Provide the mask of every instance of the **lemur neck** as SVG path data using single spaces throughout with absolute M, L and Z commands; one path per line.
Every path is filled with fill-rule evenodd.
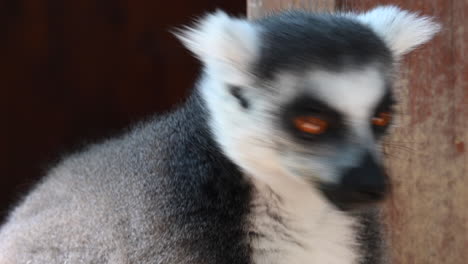
M 269 196 L 268 192 L 274 193 L 282 202 L 281 209 L 287 214 L 299 221 L 311 221 L 308 223 L 313 224 L 313 219 L 325 211 L 334 209 L 324 198 L 316 188 L 311 184 L 295 178 L 294 177 L 283 172 L 280 171 L 275 174 L 271 174 L 263 176 L 259 175 L 252 175 L 254 185 L 261 196 Z
M 356 228 L 356 219 L 336 209 L 322 197 L 318 190 L 310 184 L 302 182 L 287 175 L 270 175 L 268 179 L 252 176 L 256 192 L 255 191 L 251 211 L 252 219 L 251 232 L 259 235 L 253 246 L 253 258 L 255 263 L 321 263 L 344 264 L 356 264 L 360 257 L 357 249 Z M 270 249 L 280 255 L 264 252 L 265 248 Z

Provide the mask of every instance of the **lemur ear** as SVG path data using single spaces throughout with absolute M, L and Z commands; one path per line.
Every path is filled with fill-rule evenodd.
M 404 10 L 402 10 L 395 6 L 381 6 L 365 13 L 359 14 L 356 18 L 361 22 L 371 27 L 387 44 L 397 58 L 409 52 L 418 46 L 430 40 L 441 28 L 440 24 L 434 22 L 431 17 L 424 16 L 420 16 L 416 13 L 412 13 Z
M 189 50 L 195 54 L 209 68 L 221 66 L 221 68 L 231 68 L 239 70 L 245 69 L 246 65 L 253 60 L 257 53 L 258 47 L 258 33 L 255 27 L 245 19 L 234 18 L 221 11 L 217 11 L 202 18 L 192 27 L 186 27 L 174 33 Z

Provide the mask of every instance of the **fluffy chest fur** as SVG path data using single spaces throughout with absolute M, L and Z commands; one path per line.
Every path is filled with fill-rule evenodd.
M 256 180 L 254 184 L 256 191 L 252 203 L 250 236 L 252 253 L 252 262 L 256 264 L 295 263 L 295 264 L 316 263 L 345 264 L 358 263 L 360 257 L 357 236 L 357 220 L 352 217 L 334 209 L 309 188 L 305 188 L 295 181 L 283 182 L 281 188 L 273 190 L 270 186 Z

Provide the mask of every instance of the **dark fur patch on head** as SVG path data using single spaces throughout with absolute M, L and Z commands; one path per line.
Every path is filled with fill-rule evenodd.
M 349 67 L 358 67 L 374 62 L 391 65 L 392 55 L 385 43 L 369 28 L 350 18 L 343 16 L 327 14 L 315 14 L 299 11 L 290 11 L 267 17 L 256 21 L 261 27 L 261 51 L 259 60 L 254 65 L 254 72 L 261 78 L 271 79 L 277 71 L 284 70 L 299 71 L 313 67 L 335 71 L 339 71 Z
M 240 105 L 245 109 L 248 109 L 250 105 L 248 100 L 246 99 L 242 93 L 241 87 L 231 85 L 229 88 L 230 93 L 238 100 Z

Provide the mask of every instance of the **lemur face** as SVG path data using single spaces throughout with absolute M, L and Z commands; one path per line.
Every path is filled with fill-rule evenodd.
M 393 97 L 385 74 L 374 65 L 368 65 L 337 71 L 333 71 L 314 69 L 299 76 L 280 75 L 281 92 L 291 88 L 294 92 L 286 92 L 277 96 L 284 99 L 276 104 L 275 114 L 271 115 L 271 123 L 277 126 L 274 142 L 282 167 L 292 174 L 307 180 L 324 192 L 327 197 L 343 208 L 349 205 L 382 200 L 387 190 L 389 181 L 382 168 L 379 150 L 379 144 L 382 137 L 388 130 L 391 123 Z
M 189 49 L 197 55 L 204 64 L 204 73 L 199 87 L 211 113 L 211 125 L 214 135 L 226 154 L 248 174 L 268 182 L 278 177 L 285 177 L 308 184 L 339 207 L 345 209 L 383 199 L 388 188 L 388 179 L 382 168 L 379 146 L 382 137 L 391 125 L 394 99 L 391 88 L 395 62 L 413 48 L 429 40 L 438 31 L 438 25 L 426 17 L 420 17 L 394 7 L 381 7 L 364 14 L 319 15 L 302 12 L 286 12 L 255 21 L 232 18 L 221 12 L 209 15 L 200 21 L 198 25 L 181 32 L 179 36 Z

